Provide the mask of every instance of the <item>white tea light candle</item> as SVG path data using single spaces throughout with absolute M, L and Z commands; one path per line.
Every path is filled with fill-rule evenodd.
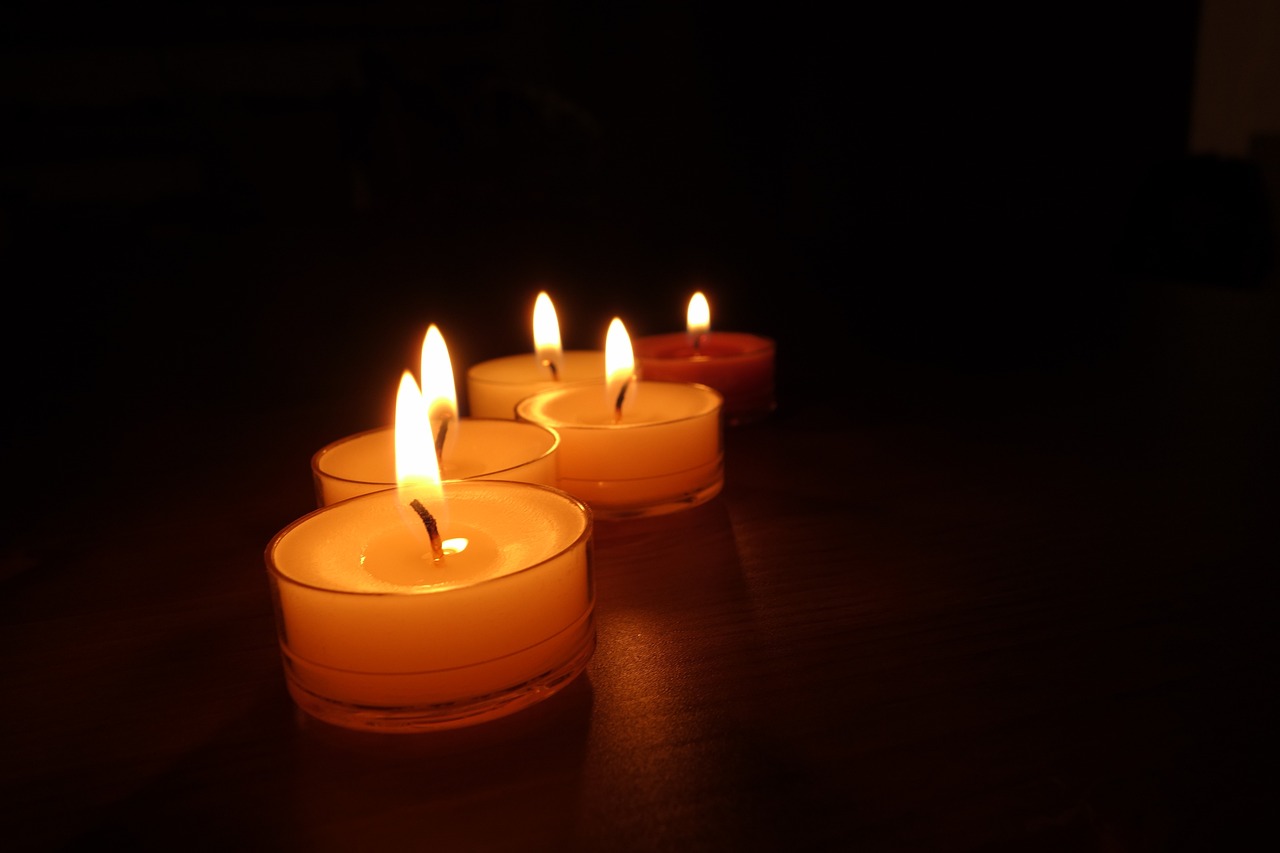
M 477 418 L 514 418 L 514 406 L 523 398 L 544 389 L 595 381 L 604 375 L 604 353 L 599 351 L 563 351 L 558 319 L 549 296 L 541 291 L 535 301 L 533 321 L 534 353 L 507 356 L 480 362 L 468 368 L 466 376 L 469 416 Z
M 424 337 L 420 356 L 421 398 L 427 410 L 424 422 L 416 427 L 435 448 L 441 479 L 502 479 L 558 486 L 556 459 L 559 437 L 551 430 L 506 419 L 458 418 L 454 376 L 447 346 L 436 324 L 430 325 Z M 313 455 L 311 464 L 318 505 L 323 506 L 353 496 L 392 487 L 396 484 L 396 432 L 388 427 L 353 435 L 329 444 Z
M 501 479 L 558 486 L 557 458 L 560 439 L 554 431 L 538 425 L 503 419 L 462 418 L 454 425 L 452 439 L 440 462 L 441 477 L 445 480 L 480 479 Z M 382 427 L 346 437 L 325 446 L 313 455 L 311 465 L 318 506 L 323 506 L 358 495 L 395 487 L 394 427 Z
M 442 484 L 448 519 L 439 524 L 443 540 L 467 539 L 466 547 L 434 563 L 406 524 L 402 497 L 396 489 L 363 495 L 317 510 L 276 534 L 266 551 L 287 685 L 297 705 L 312 716 L 343 727 L 393 732 L 426 730 L 468 725 L 503 716 L 541 700 L 563 687 L 585 668 L 595 647 L 590 510 L 560 490 L 533 484 L 475 480 Z
M 596 518 L 613 519 L 673 512 L 700 504 L 719 494 L 723 484 L 721 394 L 706 386 L 690 383 L 637 381 L 631 373 L 630 350 L 620 320 L 610 328 L 619 333 L 617 350 L 623 366 L 607 365 L 608 382 L 603 377 L 595 383 L 542 391 L 521 401 L 516 408 L 517 419 L 552 428 L 562 437 L 558 463 L 560 487 L 589 504 Z

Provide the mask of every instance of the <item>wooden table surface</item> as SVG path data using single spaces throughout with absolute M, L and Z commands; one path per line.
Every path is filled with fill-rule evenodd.
M 99 466 L 34 492 L 5 546 L 0 614 L 0 845 L 6 849 L 551 850 L 1238 850 L 1250 830 L 1269 830 L 1278 795 L 1269 741 L 1275 724 L 1276 361 L 1274 288 L 1236 292 L 1172 286 L 1153 291 L 1152 331 L 1117 357 L 1077 372 L 968 375 L 904 363 L 837 395 L 803 383 L 779 384 L 779 411 L 762 423 L 727 431 L 725 491 L 686 513 L 595 526 L 598 647 L 586 674 L 545 703 L 490 725 L 431 735 L 370 735 L 332 728 L 298 715 L 285 691 L 262 555 L 270 536 L 312 507 L 308 455 L 360 423 L 338 399 L 280 399 L 273 405 L 156 408 L 119 429 L 65 428 L 83 437 L 110 436 Z

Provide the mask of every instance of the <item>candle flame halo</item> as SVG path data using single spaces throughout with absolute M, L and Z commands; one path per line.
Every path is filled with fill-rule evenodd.
M 615 420 L 620 419 L 626 393 L 635 376 L 635 364 L 633 350 L 629 336 L 621 320 L 615 316 L 609 325 L 606 337 L 605 353 L 606 375 L 606 393 L 608 401 L 615 411 Z
M 709 304 L 704 294 L 699 291 L 691 297 L 687 311 L 687 329 L 690 336 L 696 338 L 707 333 L 710 327 L 710 311 Z
M 540 291 L 536 297 L 533 315 L 533 332 L 536 354 L 539 364 L 550 368 L 553 378 L 558 378 L 559 369 L 563 356 L 563 351 L 558 320 L 553 304 L 546 291 Z

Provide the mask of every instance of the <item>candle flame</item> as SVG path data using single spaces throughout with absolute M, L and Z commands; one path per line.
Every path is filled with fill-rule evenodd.
M 416 497 L 429 506 L 439 506 L 443 500 L 439 465 L 430 436 L 429 409 L 414 377 L 407 369 L 402 375 L 397 393 L 394 438 L 397 487 L 405 503 Z
M 553 304 L 545 291 L 538 293 L 535 303 L 533 317 L 533 333 L 538 363 L 549 367 L 554 377 L 558 375 L 563 353 L 560 333 L 557 316 Z
M 696 292 L 690 300 L 687 311 L 687 329 L 690 336 L 695 338 L 707 333 L 710 327 L 710 311 L 708 301 L 702 292 Z
M 620 417 L 623 401 L 628 385 L 632 382 L 635 372 L 634 355 L 630 339 L 620 319 L 615 317 L 611 322 L 607 332 L 605 350 L 606 378 L 606 393 L 609 404 L 615 408 L 615 419 Z
M 442 432 L 446 434 L 450 424 L 457 421 L 458 411 L 455 381 L 449 353 L 441 332 L 435 324 L 430 324 L 422 344 L 420 371 L 423 398 L 428 412 L 428 430 L 439 456 L 443 449 Z
M 412 374 L 406 370 L 402 376 L 397 394 L 394 438 L 396 471 L 400 513 L 408 529 L 421 548 L 424 558 L 438 560 L 443 556 L 439 543 L 438 524 L 444 514 L 445 507 L 438 460 L 430 434 L 428 406 Z M 424 510 L 429 516 L 420 515 L 418 510 Z M 432 523 L 431 530 L 426 523 L 429 519 Z

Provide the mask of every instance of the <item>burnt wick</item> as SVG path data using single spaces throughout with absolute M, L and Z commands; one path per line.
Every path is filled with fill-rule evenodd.
M 550 359 L 545 359 L 541 362 L 544 367 L 548 368 L 551 374 L 553 381 L 559 381 L 558 370 L 556 363 Z
M 618 423 L 621 419 L 622 407 L 627 391 L 633 381 L 633 377 L 627 380 L 622 386 L 616 398 L 614 410 L 614 423 Z
M 436 519 L 419 500 L 415 498 L 411 501 L 410 505 L 423 521 L 430 540 L 434 560 L 438 562 L 443 559 L 444 553 Z
M 452 418 L 446 417 L 441 422 L 439 430 L 435 438 L 435 449 L 438 463 L 443 467 L 443 450 L 449 426 L 451 422 Z

